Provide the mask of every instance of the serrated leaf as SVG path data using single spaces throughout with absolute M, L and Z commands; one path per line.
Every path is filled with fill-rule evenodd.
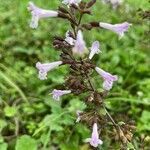
M 68 114 L 65 115 L 61 118 L 60 123 L 66 125 L 73 125 L 74 124 L 74 120 L 73 117 Z
M 63 127 L 61 125 L 54 123 L 50 125 L 51 130 L 54 131 L 62 131 L 63 129 Z
M 17 111 L 15 107 L 6 106 L 4 109 L 5 116 L 10 117 L 16 116 L 14 115 L 18 112 Z
M 81 111 L 85 109 L 86 107 L 85 103 L 81 101 L 78 99 L 72 99 L 70 102 L 70 107 L 68 108 L 70 112 L 76 112 L 77 110 L 81 110 Z
M 57 114 L 59 114 L 63 112 L 63 110 L 60 105 L 61 104 L 55 101 L 56 100 L 51 99 L 49 103 L 49 104 L 51 107 L 51 109 L 52 113 Z
M 77 131 L 82 137 L 82 139 L 83 139 L 87 138 L 90 134 L 91 133 L 90 129 L 88 129 L 85 125 L 81 124 L 77 124 L 75 127 Z
M 16 145 L 15 150 L 37 150 L 37 143 L 34 139 L 27 135 L 25 135 L 21 136 L 21 137 L 17 139 L 17 141 Z

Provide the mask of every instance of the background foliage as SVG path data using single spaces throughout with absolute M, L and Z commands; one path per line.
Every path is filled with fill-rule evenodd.
M 59 85 L 64 83 L 64 78 L 68 73 L 67 67 L 62 67 L 49 73 L 48 80 L 44 81 L 40 81 L 37 77 L 37 71 L 34 64 L 38 61 L 42 62 L 59 60 L 59 52 L 54 50 L 52 46 L 52 42 L 54 35 L 64 36 L 65 32 L 70 28 L 67 23 L 58 19 L 50 19 L 41 21 L 37 30 L 30 29 L 28 24 L 31 16 L 27 11 L 28 0 L 1 0 L 0 5 L 0 150 L 12 149 L 19 150 L 54 149 L 58 147 L 62 150 L 88 150 L 89 146 L 83 143 L 83 139 L 90 136 L 90 130 L 84 125 L 75 123 L 76 116 L 75 111 L 78 109 L 82 110 L 86 107 L 82 101 L 82 97 L 74 97 L 73 95 L 65 96 L 60 103 L 53 101 L 49 93 L 52 89 L 60 87 Z M 93 11 L 94 16 L 87 16 L 86 20 L 97 20 L 105 22 L 116 23 L 127 21 L 132 23 L 133 25 L 123 39 L 119 40 L 115 34 L 106 30 L 95 29 L 91 31 L 86 31 L 84 36 L 88 46 L 95 40 L 100 40 L 103 53 L 94 58 L 96 63 L 114 74 L 119 74 L 119 80 L 109 95 L 106 102 L 107 106 L 112 113 L 119 114 L 118 121 L 124 121 L 135 120 L 137 127 L 134 137 L 133 142 L 136 149 L 148 149 L 150 146 L 150 96 L 150 54 L 149 50 L 150 46 L 149 30 L 149 21 L 141 19 L 137 10 L 140 8 L 148 11 L 150 4 L 147 0 L 128 0 L 120 9 L 114 10 L 108 5 L 103 5 L 99 0 Z M 39 6 L 50 9 L 55 9 L 62 2 L 58 0 L 36 0 L 35 3 Z M 119 149 L 117 144 L 110 144 L 110 138 L 106 135 L 102 138 L 105 142 L 101 149 L 108 150 L 110 145 L 113 150 Z M 95 85 L 101 90 L 100 80 L 98 76 L 94 77 Z

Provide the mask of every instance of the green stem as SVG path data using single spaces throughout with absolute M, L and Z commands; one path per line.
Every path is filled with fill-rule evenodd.
M 81 19 L 82 21 L 83 14 L 80 14 L 80 17 L 78 23 L 78 27 L 81 23 Z
M 1 77 L 12 87 L 17 91 L 25 102 L 29 103 L 29 102 L 22 90 L 10 79 L 7 75 L 0 71 L 0 77 Z

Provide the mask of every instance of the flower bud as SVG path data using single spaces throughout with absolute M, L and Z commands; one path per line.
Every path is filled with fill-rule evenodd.
M 69 15 L 61 12 L 59 10 L 58 15 L 58 17 L 66 19 L 69 19 Z
M 68 11 L 64 8 L 60 6 L 59 6 L 58 10 L 63 13 L 68 13 Z
M 99 27 L 99 22 L 90 22 L 91 26 L 94 27 Z
M 91 0 L 91 1 L 87 3 L 86 8 L 89 8 L 93 6 L 96 2 L 96 0 Z

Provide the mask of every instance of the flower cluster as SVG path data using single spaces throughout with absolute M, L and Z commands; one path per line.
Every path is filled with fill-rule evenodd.
M 47 79 L 47 75 L 49 71 L 58 67 L 61 65 L 69 65 L 70 69 L 74 70 L 74 74 L 70 74 L 70 76 L 66 82 L 66 89 L 61 90 L 59 89 L 55 89 L 50 93 L 55 101 L 59 101 L 61 96 L 72 93 L 73 94 L 78 94 L 89 91 L 91 93 L 88 97 L 89 101 L 93 103 L 96 106 L 92 108 L 88 109 L 90 116 L 91 120 L 85 119 L 89 117 L 82 117 L 86 115 L 86 109 L 84 112 L 77 109 L 77 118 L 76 122 L 83 121 L 92 122 L 88 124 L 93 127 L 91 138 L 87 138 L 84 142 L 89 142 L 92 147 L 97 147 L 103 143 L 99 138 L 98 124 L 100 124 L 97 113 L 95 107 L 99 107 L 104 107 L 102 99 L 105 97 L 105 93 L 112 89 L 114 82 L 118 80 L 117 76 L 105 71 L 101 68 L 92 63 L 92 60 L 95 55 L 101 53 L 101 47 L 100 42 L 96 40 L 92 44 L 90 48 L 88 48 L 84 40 L 83 31 L 87 29 L 88 30 L 96 27 L 101 28 L 107 29 L 114 32 L 118 34 L 121 39 L 126 31 L 127 31 L 131 24 L 127 22 L 116 24 L 112 24 L 101 22 L 92 22 L 84 24 L 81 23 L 81 20 L 84 14 L 90 14 L 90 9 L 96 2 L 96 0 L 91 0 L 90 2 L 86 3 L 79 0 L 63 0 L 62 3 L 68 6 L 66 7 L 60 7 L 57 11 L 41 9 L 31 2 L 29 2 L 28 10 L 31 12 L 32 18 L 30 24 L 30 28 L 37 28 L 39 20 L 43 18 L 54 17 L 63 18 L 61 19 L 66 19 L 71 23 L 72 28 L 67 31 L 64 38 L 60 37 L 55 37 L 53 44 L 56 49 L 63 50 L 60 56 L 62 60 L 49 63 L 45 63 L 43 64 L 39 62 L 36 63 L 36 67 L 39 72 L 39 79 L 43 80 Z M 102 87 L 103 91 L 101 93 L 94 88 L 90 80 L 89 75 L 91 75 L 92 70 L 97 72 L 99 74 L 103 81 Z M 75 14 L 76 11 L 81 14 L 79 20 Z M 74 10 L 74 13 L 71 11 Z M 80 79 L 77 77 L 80 76 Z

